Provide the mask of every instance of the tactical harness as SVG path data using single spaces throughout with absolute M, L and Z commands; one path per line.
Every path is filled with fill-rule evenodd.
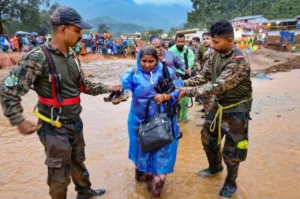
M 59 128 L 63 125 L 59 121 L 60 115 L 57 116 L 56 120 L 54 120 L 54 109 L 59 109 L 58 114 L 61 114 L 62 108 L 62 106 L 74 105 L 80 103 L 80 93 L 78 96 L 70 98 L 63 99 L 61 96 L 61 84 L 60 75 L 57 73 L 53 58 L 45 45 L 40 46 L 44 53 L 46 57 L 47 63 L 48 61 L 49 77 L 49 81 L 51 82 L 52 98 L 47 98 L 40 96 L 38 96 L 39 100 L 39 102 L 45 105 L 52 106 L 51 111 L 51 118 L 49 118 L 43 115 L 37 111 L 37 104 L 33 111 L 38 118 L 46 122 L 51 124 L 56 127 Z M 78 58 L 75 53 L 73 53 L 74 59 L 78 68 L 79 72 L 80 74 L 81 72 L 80 63 Z M 80 92 L 85 92 L 85 90 L 83 82 L 81 76 L 80 78 Z M 69 50 L 72 52 L 72 49 Z

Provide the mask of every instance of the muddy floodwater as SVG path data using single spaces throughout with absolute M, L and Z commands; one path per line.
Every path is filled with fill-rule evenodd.
M 270 81 L 253 79 L 254 99 L 251 115 L 250 130 L 249 134 L 250 140 L 249 151 L 247 160 L 241 164 L 238 180 L 238 190 L 234 198 L 248 199 L 264 198 L 271 199 L 300 198 L 300 87 L 300 70 L 294 70 L 287 73 L 278 73 L 271 76 L 275 79 Z M 84 133 L 86 145 L 86 164 L 89 170 L 92 183 L 94 188 L 107 188 L 107 194 L 102 199 L 145 199 L 149 198 L 145 185 L 136 183 L 134 179 L 134 165 L 127 157 L 128 146 L 127 119 L 130 103 L 129 101 L 116 106 L 103 102 L 104 95 L 93 97 L 82 94 L 82 101 L 83 111 L 81 116 L 84 122 Z M 0 117 L 0 199 L 45 199 L 49 198 L 46 180 L 47 169 L 44 164 L 45 158 L 44 150 L 36 134 L 25 136 L 19 135 L 15 127 L 10 126 L 7 119 L 3 116 L 1 108 Z M 203 106 L 194 106 L 190 111 L 189 117 L 190 123 L 180 125 L 184 136 L 180 141 L 174 174 L 169 174 L 162 194 L 162 199 L 208 199 L 219 198 L 218 193 L 223 183 L 226 173 L 210 178 L 203 178 L 196 176 L 199 169 L 207 168 L 207 162 L 200 139 L 201 124 L 205 121 L 201 118 L 201 113 L 196 112 Z M 37 101 L 36 93 L 30 91 L 22 102 L 26 118 L 33 121 L 37 120 L 32 111 Z M 117 68 L 108 63 L 107 67 L 113 71 L 113 75 L 105 81 L 110 81 L 116 77 L 132 63 L 123 62 L 123 67 Z M 84 68 L 95 73 L 95 78 L 105 78 L 103 66 L 99 67 L 95 64 Z M 73 183 L 69 185 L 68 198 L 77 198 Z M 2 71 L 0 77 L 6 71 Z

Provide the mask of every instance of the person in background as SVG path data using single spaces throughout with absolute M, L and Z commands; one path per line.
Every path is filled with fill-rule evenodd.
M 178 69 L 176 70 L 179 75 L 183 76 L 184 79 L 189 78 L 192 73 L 192 70 L 194 66 L 194 54 L 185 44 L 185 38 L 184 34 L 177 34 L 175 37 L 175 41 L 176 45 L 172 46 L 169 50 L 175 53 L 175 55 L 179 57 L 181 61 L 185 63 L 186 69 L 187 70 L 182 70 Z M 188 114 L 188 110 L 189 98 L 185 97 L 180 100 L 180 104 L 181 108 L 180 110 L 179 121 L 186 123 L 188 122 L 187 116 Z
M 130 45 L 129 44 L 131 55 L 131 57 L 135 59 L 136 58 L 136 54 L 135 49 L 136 47 L 134 42 L 132 41 Z
M 76 55 L 79 56 L 80 55 L 81 47 L 81 42 L 78 42 L 74 48 Z
M 179 57 L 175 55 L 175 53 L 171 51 L 164 51 L 163 44 L 163 40 L 159 37 L 157 36 L 152 38 L 151 37 L 150 44 L 154 46 L 157 51 L 158 56 L 161 63 L 165 64 L 172 69 L 175 74 L 177 69 L 185 70 L 186 68 L 185 63 L 181 61 Z

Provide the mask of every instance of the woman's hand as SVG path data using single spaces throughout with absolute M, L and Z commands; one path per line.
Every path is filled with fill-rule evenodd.
M 110 93 L 111 92 L 121 92 L 122 90 L 122 84 L 120 83 L 115 84 L 109 85 L 108 89 Z
M 164 94 L 156 94 L 154 97 L 155 102 L 158 104 L 160 104 L 165 101 L 168 100 L 168 95 Z

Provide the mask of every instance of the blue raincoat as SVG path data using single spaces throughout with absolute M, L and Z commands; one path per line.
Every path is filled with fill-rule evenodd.
M 178 139 L 157 151 L 145 153 L 141 151 L 140 145 L 135 130 L 145 118 L 146 105 L 149 98 L 157 93 L 154 88 L 160 78 L 163 77 L 163 67 L 160 61 L 150 73 L 145 72 L 140 65 L 140 57 L 138 53 L 137 60 L 137 67 L 129 70 L 122 75 L 121 80 L 124 90 L 132 90 L 132 99 L 131 106 L 128 118 L 129 147 L 129 159 L 133 161 L 139 171 L 146 172 L 150 172 L 156 174 L 165 174 L 173 172 L 175 163 L 178 145 Z M 152 100 L 149 107 L 149 118 L 155 115 L 157 109 L 157 105 L 154 100 Z M 174 80 L 174 84 L 177 86 L 183 87 L 183 83 L 181 80 L 177 80 L 175 75 L 171 69 L 169 69 L 170 76 Z M 167 102 L 174 105 L 179 95 L 179 90 L 176 90 L 171 93 L 172 99 Z M 174 129 L 176 137 L 178 137 L 180 131 L 177 118 L 175 117 L 173 121 Z M 161 104 L 161 112 L 165 112 L 165 106 Z M 171 126 L 171 118 L 169 122 Z

